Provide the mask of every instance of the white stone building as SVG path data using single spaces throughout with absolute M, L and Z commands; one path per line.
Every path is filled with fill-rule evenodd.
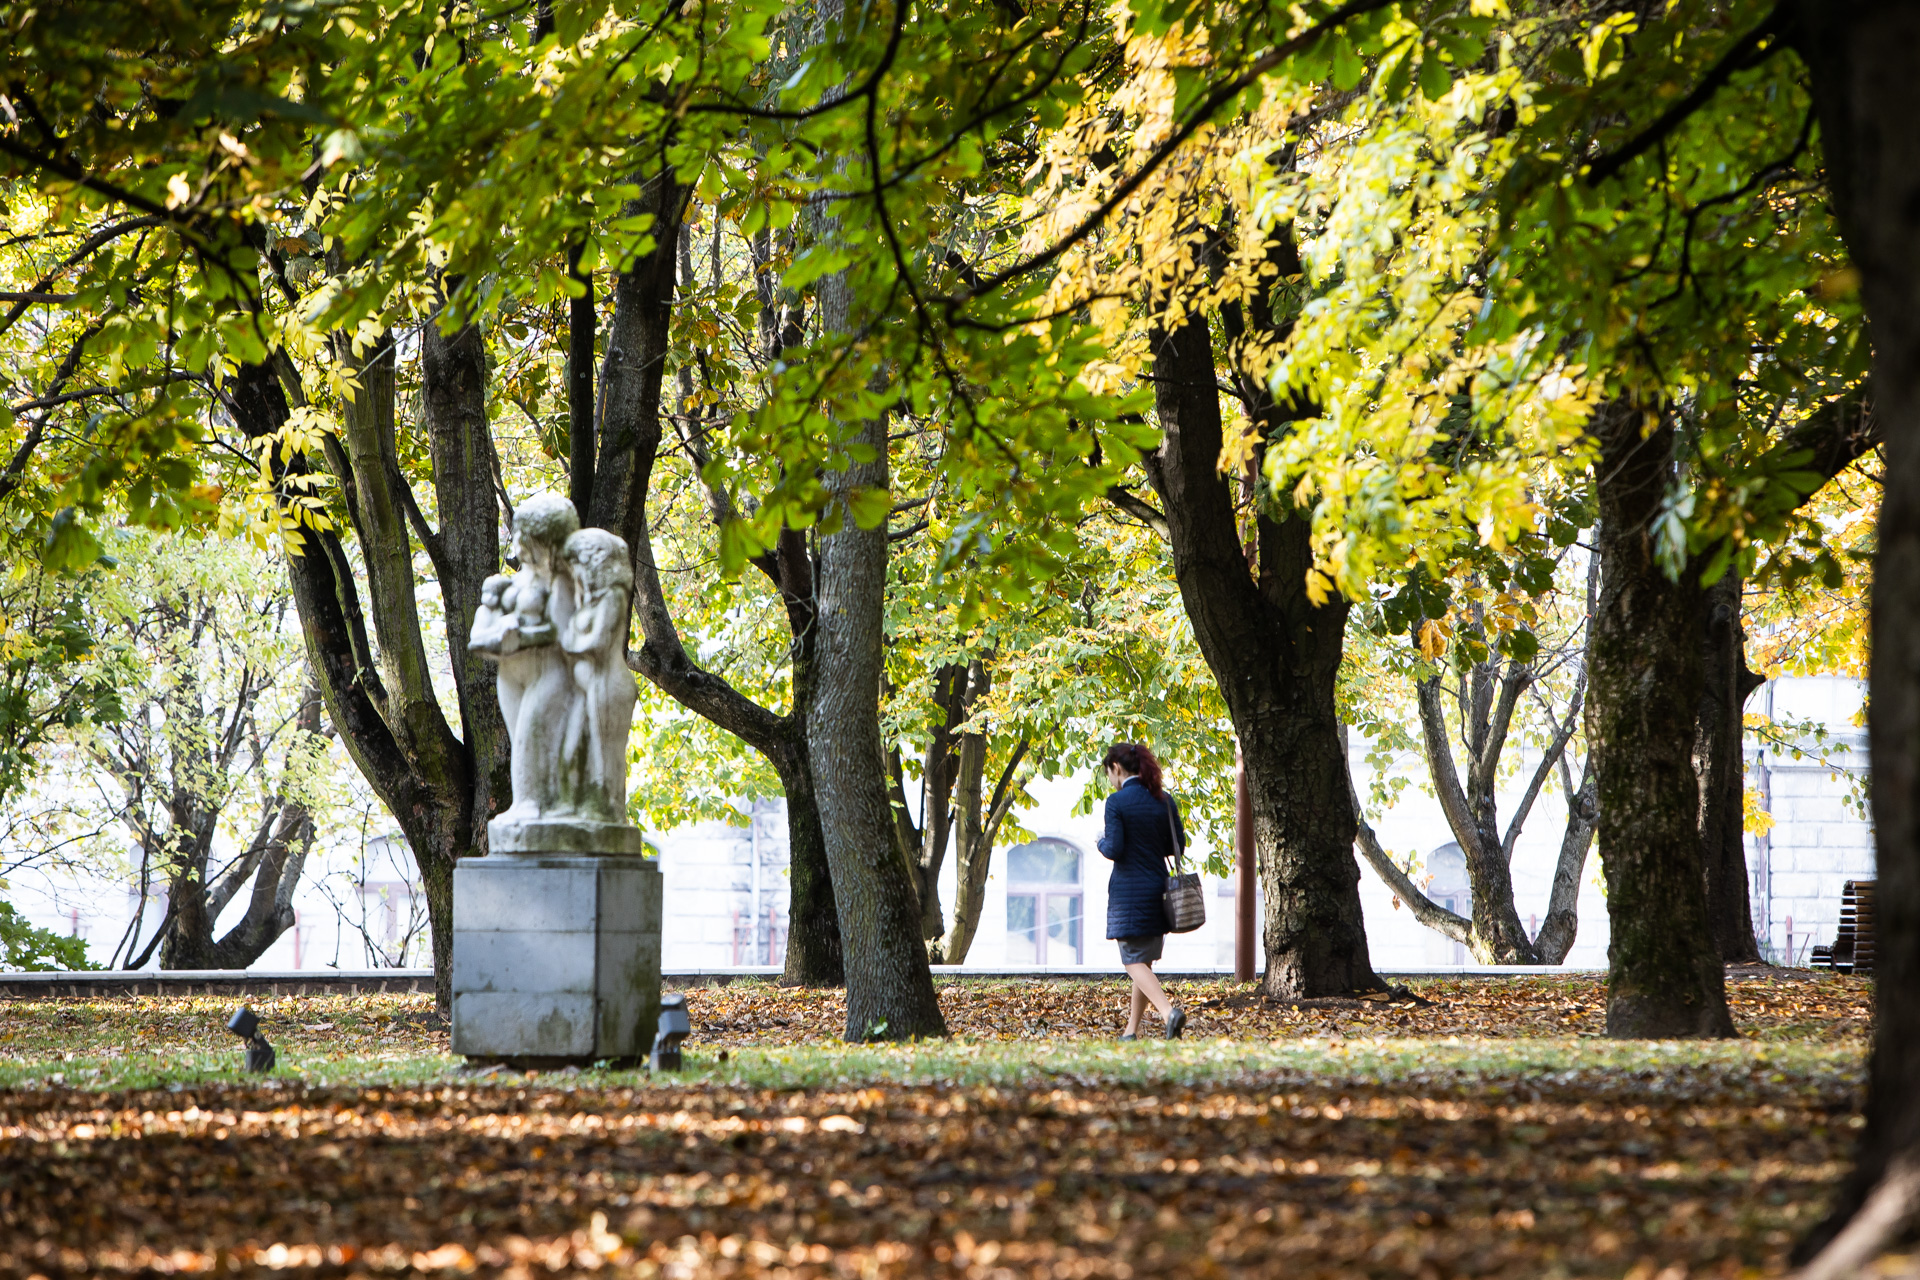
M 1845 881 L 1874 874 L 1870 826 L 1854 799 L 1866 762 L 1865 731 L 1854 724 L 1864 692 L 1857 681 L 1823 677 L 1781 679 L 1755 693 L 1748 708 L 1798 726 L 1825 725 L 1825 744 L 1803 734 L 1799 759 L 1776 742 L 1749 747 L 1749 781 L 1774 816 L 1770 833 L 1747 838 L 1756 930 L 1766 955 L 1804 964 L 1813 944 L 1833 941 Z M 1035 803 L 1020 819 L 1038 840 L 995 850 L 979 929 L 966 963 L 977 966 L 1118 970 L 1117 953 L 1104 934 L 1108 864 L 1096 851 L 1101 815 L 1073 816 L 1082 779 L 1034 783 Z M 701 823 L 654 836 L 665 878 L 664 965 L 667 971 L 781 964 L 789 925 L 785 802 L 773 800 L 743 806 L 739 823 Z M 261 969 L 359 968 L 426 963 L 424 914 L 403 848 L 377 838 L 351 852 L 345 872 L 335 851 L 322 877 L 309 874 L 296 900 L 300 922 L 258 961 Z M 37 924 L 86 937 L 96 961 L 104 963 L 125 930 L 135 904 L 125 887 L 101 881 L 45 882 L 25 877 L 9 889 L 13 902 Z M 1432 873 L 1434 896 L 1467 910 L 1465 880 L 1450 885 L 1439 852 L 1453 841 L 1435 800 L 1424 791 L 1424 763 L 1412 756 L 1394 764 L 1413 781 L 1393 808 L 1373 819 L 1382 844 L 1397 856 L 1416 855 L 1416 879 Z M 1463 947 L 1418 924 L 1362 861 L 1361 893 L 1372 960 L 1381 969 L 1420 970 L 1469 962 Z M 1564 799 L 1557 790 L 1540 798 L 1514 854 L 1513 875 L 1519 917 L 1534 928 L 1544 913 L 1564 820 Z M 1209 921 L 1199 932 L 1169 937 L 1163 968 L 1188 971 L 1232 967 L 1233 885 L 1209 882 Z M 1590 855 L 1580 897 L 1580 929 L 1568 964 L 1605 967 L 1607 925 L 1598 858 Z M 1363 795 L 1369 782 L 1363 748 L 1355 743 L 1352 765 Z M 954 896 L 950 864 L 940 894 L 949 910 Z M 165 904 L 148 903 L 148 920 L 158 920 Z
M 1749 785 L 1759 790 L 1775 819 L 1771 833 L 1747 837 L 1756 932 L 1765 955 L 1804 964 L 1814 942 L 1830 942 L 1837 928 L 1844 881 L 1873 876 L 1871 828 L 1852 798 L 1866 763 L 1865 731 L 1854 724 L 1864 694 L 1858 681 L 1821 677 L 1782 679 L 1755 693 L 1748 707 L 1792 723 L 1825 725 L 1825 746 L 1803 737 L 1800 757 L 1774 743 L 1749 747 Z M 1072 814 L 1083 779 L 1036 783 L 1021 823 L 1041 839 L 1031 844 L 997 849 L 969 965 L 1117 969 L 1115 946 L 1104 939 L 1107 864 L 1095 849 L 1102 819 Z M 775 800 L 757 806 L 751 828 L 712 823 L 665 834 L 660 839 L 667 891 L 666 967 L 679 970 L 779 962 L 784 952 L 766 947 L 767 923 L 760 923 L 749 944 L 741 919 L 772 920 L 781 939 L 786 903 L 784 812 Z M 1465 876 L 1449 877 L 1436 855 L 1453 842 L 1436 800 L 1424 791 L 1424 763 L 1413 756 L 1395 763 L 1413 780 L 1397 804 L 1373 822 L 1384 846 L 1397 855 L 1416 854 L 1436 899 L 1468 911 Z M 1372 959 L 1383 969 L 1421 969 L 1469 963 L 1464 947 L 1418 924 L 1362 861 L 1361 892 Z M 1566 813 L 1558 789 L 1537 801 L 1512 862 L 1516 908 L 1531 930 L 1544 916 Z M 1164 967 L 1182 970 L 1232 967 L 1233 885 L 1210 881 L 1208 924 L 1196 933 L 1169 937 Z M 1567 964 L 1600 968 L 1606 966 L 1607 920 L 1598 857 L 1590 854 L 1579 900 L 1580 930 Z M 1368 780 L 1363 747 L 1355 743 L 1351 764 L 1363 794 Z M 952 866 L 943 875 L 942 904 L 953 903 Z M 1520 760 L 1522 781 L 1534 762 Z M 1516 796 L 1501 795 L 1505 813 Z

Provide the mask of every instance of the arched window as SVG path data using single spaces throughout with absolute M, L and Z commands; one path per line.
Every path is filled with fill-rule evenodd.
M 1081 850 L 1066 839 L 1043 838 L 1009 849 L 1007 861 L 1007 964 L 1080 964 L 1083 956 Z

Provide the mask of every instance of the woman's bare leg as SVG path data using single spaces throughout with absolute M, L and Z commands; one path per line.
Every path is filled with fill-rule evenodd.
M 1126 964 L 1126 970 L 1133 980 L 1136 997 L 1144 996 L 1164 1020 L 1171 1014 L 1172 1003 L 1151 968 L 1150 963 Z
M 1128 1002 L 1129 1012 L 1124 1034 L 1137 1036 L 1140 1030 L 1140 1024 L 1145 1011 L 1148 1006 L 1144 995 L 1136 984 L 1130 987 Z

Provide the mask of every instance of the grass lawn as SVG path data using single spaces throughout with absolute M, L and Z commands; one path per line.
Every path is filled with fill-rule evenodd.
M 0 1276 L 236 1270 L 336 1275 L 406 1271 L 535 1274 L 596 1269 L 651 1276 L 1585 1276 L 1646 1279 L 1783 1274 L 1787 1251 L 1843 1174 L 1857 1130 L 1871 987 L 1858 979 L 1743 981 L 1729 986 L 1744 1039 L 1715 1045 L 1600 1040 L 1600 988 L 1590 978 L 1415 983 L 1430 1005 L 1360 1004 L 1303 1010 L 1269 1006 L 1224 983 L 1175 984 L 1194 1019 L 1183 1042 L 1114 1043 L 1123 984 L 961 981 L 941 990 L 954 1040 L 913 1046 L 842 1047 L 838 996 L 748 983 L 693 992 L 689 1071 L 665 1081 L 626 1071 L 464 1074 L 426 997 L 308 997 L 255 1002 L 281 1062 L 272 1079 L 242 1077 L 222 1003 L 199 998 L 0 1002 Z

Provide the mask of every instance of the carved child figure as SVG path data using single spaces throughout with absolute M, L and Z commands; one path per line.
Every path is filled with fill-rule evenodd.
M 569 755 L 577 761 L 582 783 L 579 792 L 582 812 L 609 821 L 623 821 L 626 797 L 626 753 L 638 685 L 624 658 L 630 623 L 633 576 L 625 540 L 603 529 L 586 528 L 569 536 L 563 553 L 571 574 L 574 611 L 559 642 L 574 659 L 573 672 L 578 694 L 567 740 Z
M 481 602 L 475 613 L 468 649 L 499 660 L 498 694 L 512 749 L 513 804 L 501 818 L 524 819 L 568 812 L 572 807 L 558 756 L 573 696 L 568 660 L 554 642 L 572 615 L 571 581 L 558 563 L 567 538 L 578 530 L 578 517 L 567 499 L 546 495 L 523 502 L 515 514 L 513 545 L 522 565 L 513 577 L 492 576 L 483 583 Z

